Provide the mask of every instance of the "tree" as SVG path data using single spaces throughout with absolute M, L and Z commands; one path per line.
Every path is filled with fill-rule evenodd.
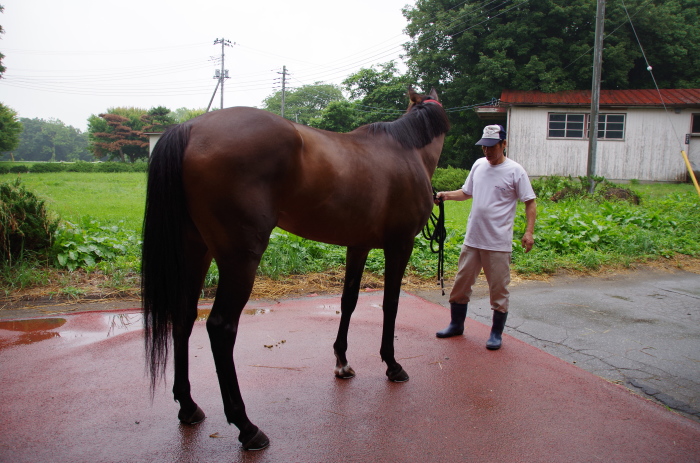
M 411 40 L 406 46 L 409 69 L 424 83 L 437 86 L 447 107 L 470 107 L 498 98 L 503 89 L 555 91 L 591 88 L 593 43 L 595 28 L 595 2 L 591 0 L 537 0 L 490 3 L 473 0 L 417 0 L 415 6 L 403 10 L 409 22 L 407 30 Z M 626 0 L 627 12 L 621 3 L 609 5 L 606 11 L 604 50 L 601 87 L 605 89 L 653 88 L 654 84 L 636 38 L 640 38 L 647 58 L 654 69 L 654 77 L 661 88 L 697 88 L 700 84 L 700 36 L 697 0 Z M 483 124 L 471 109 L 450 114 L 453 129 L 446 139 L 443 159 L 456 160 L 467 152 L 466 167 L 480 154 L 472 146 L 480 135 Z M 626 14 L 632 17 L 633 30 Z
M 314 127 L 337 132 L 348 132 L 362 125 L 380 121 L 391 121 L 396 119 L 404 113 L 407 107 L 407 89 L 411 79 L 407 76 L 400 76 L 394 62 L 381 64 L 376 67 L 364 68 L 343 81 L 343 87 L 350 96 L 350 101 L 343 101 L 331 102 L 322 112 L 320 116 L 311 120 L 309 124 Z
M 90 143 L 89 148 L 99 160 L 106 157 L 109 160 L 119 159 L 123 163 L 128 158 L 132 163 L 139 159 L 147 158 L 149 142 L 147 136 L 143 134 L 144 121 L 141 117 L 149 114 L 145 109 L 133 108 L 110 108 L 107 113 L 99 114 L 99 116 L 92 115 L 88 120 L 88 130 Z
M 17 117 L 17 113 L 11 108 L 0 103 L 0 152 L 6 152 L 14 150 L 18 146 L 20 134 L 23 129 L 22 125 Z
M 323 110 L 319 116 L 314 118 L 309 121 L 309 125 L 316 128 L 341 133 L 349 132 L 362 125 L 357 118 L 358 113 L 356 104 L 348 101 L 334 101 L 329 103 L 327 107 Z
M 401 75 L 393 61 L 375 66 L 364 68 L 342 81 L 344 88 L 349 92 L 351 101 L 356 102 L 357 120 L 359 125 L 380 121 L 393 121 L 403 114 L 408 106 L 407 93 L 408 86 L 412 83 L 412 79 L 407 75 Z
M 94 160 L 93 155 L 87 150 L 88 142 L 87 134 L 71 126 L 67 126 L 59 120 L 51 120 L 19 118 L 24 128 L 20 136 L 19 144 L 14 153 L 15 160 L 36 161 L 74 161 L 83 160 L 87 161 Z
M 177 124 L 182 123 L 206 113 L 206 108 L 193 109 L 182 107 L 170 112 L 170 116 Z
M 331 102 L 344 100 L 341 90 L 335 85 L 318 82 L 312 85 L 305 85 L 294 90 L 285 91 L 285 118 L 303 124 L 308 124 L 311 119 L 319 117 L 324 108 Z M 282 91 L 280 90 L 265 99 L 262 106 L 265 110 L 281 115 L 282 97 Z
M 145 114 L 141 116 L 141 120 L 144 124 L 142 128 L 142 132 L 163 132 L 169 127 L 175 124 L 175 119 L 171 116 L 171 112 L 168 108 L 161 106 L 152 108 Z

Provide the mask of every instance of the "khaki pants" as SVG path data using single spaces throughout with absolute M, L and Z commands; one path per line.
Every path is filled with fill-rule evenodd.
M 459 260 L 458 269 L 449 299 L 449 303 L 465 304 L 469 302 L 472 294 L 472 288 L 483 268 L 489 288 L 491 309 L 507 314 L 509 305 L 509 293 L 511 253 L 484 250 L 463 245 Z

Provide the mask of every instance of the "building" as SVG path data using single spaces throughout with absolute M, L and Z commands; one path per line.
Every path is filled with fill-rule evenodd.
M 600 90 L 598 137 L 595 175 L 611 180 L 667 181 L 671 182 L 686 181 L 689 174 L 681 152 L 685 149 L 696 176 L 700 173 L 700 89 L 677 89 L 655 90 Z M 498 105 L 478 108 L 479 117 L 490 123 L 499 123 L 507 127 L 510 157 L 523 165 L 531 177 L 558 175 L 556 176 L 587 176 L 591 91 L 550 92 L 503 90 Z
M 144 132 L 144 135 L 148 136 L 149 140 L 149 159 L 152 154 L 154 148 L 156 144 L 160 138 L 162 136 L 163 132 Z

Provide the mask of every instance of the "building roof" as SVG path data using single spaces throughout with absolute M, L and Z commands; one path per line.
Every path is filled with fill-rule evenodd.
M 700 106 L 700 89 L 646 89 L 642 90 L 600 90 L 600 106 L 647 107 L 660 107 L 664 105 L 674 107 Z M 550 93 L 535 91 L 503 90 L 499 104 L 507 106 L 591 106 L 591 90 L 581 90 Z

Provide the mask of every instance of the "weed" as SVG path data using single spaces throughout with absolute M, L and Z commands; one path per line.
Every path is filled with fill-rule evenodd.
M 69 287 L 65 287 L 60 290 L 61 295 L 66 296 L 67 296 L 72 299 L 78 299 L 86 294 L 86 291 L 82 289 L 71 286 L 67 286 Z
M 87 270 L 93 270 L 99 261 L 109 261 L 126 254 L 130 248 L 133 252 L 140 243 L 134 233 L 123 229 L 118 226 L 102 226 L 97 221 L 86 219 L 81 226 L 65 221 L 55 234 L 55 241 L 53 249 L 55 257 L 55 262 L 58 267 L 73 271 L 78 268 L 83 268 Z

